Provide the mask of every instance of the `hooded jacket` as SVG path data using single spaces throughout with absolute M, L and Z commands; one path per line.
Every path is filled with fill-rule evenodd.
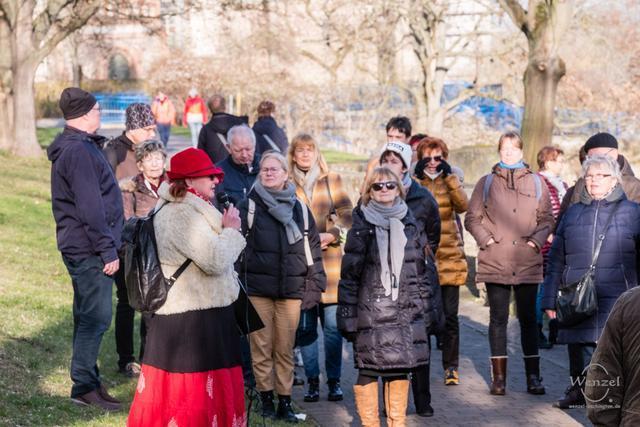
M 204 125 L 199 134 L 198 143 L 198 148 L 204 150 L 209 156 L 215 165 L 225 159 L 228 155 L 228 151 L 224 142 L 220 140 L 217 134 L 223 135 L 226 140 L 228 131 L 234 126 L 244 124 L 248 124 L 248 116 L 236 116 L 225 113 L 214 113 L 209 122 Z
M 541 183 L 539 199 L 536 190 L 535 176 L 528 167 L 515 169 L 502 168 L 497 163 L 493 168 L 494 178 L 484 201 L 484 186 L 487 176 L 482 177 L 476 185 L 471 197 L 465 219 L 465 226 L 475 239 L 479 248 L 478 257 L 478 269 L 476 278 L 478 282 L 512 285 L 523 284 L 536 284 L 542 282 L 542 256 L 540 251 L 552 229 L 554 223 L 547 186 Z M 534 242 L 536 248 L 529 246 L 528 241 Z M 496 243 L 486 246 L 492 238 Z
M 258 117 L 258 120 L 254 123 L 253 130 L 256 136 L 256 152 L 260 154 L 268 150 L 272 150 L 273 149 L 264 136 L 265 134 L 269 136 L 279 149 L 282 154 L 286 156 L 288 145 L 288 139 L 286 134 L 282 128 L 278 126 L 274 118 L 269 116 Z
M 638 284 L 638 258 L 640 242 L 640 205 L 628 200 L 619 185 L 609 196 L 599 201 L 593 200 L 584 189 L 581 201 L 568 209 L 557 228 L 550 254 L 548 270 L 543 287 L 542 309 L 554 309 L 558 288 L 578 281 L 588 271 L 598 235 L 604 233 L 605 237 L 596 265 L 595 274 L 598 308 L 597 314 L 572 327 L 559 329 L 558 341 L 562 343 L 593 343 L 598 341 L 610 311 L 618 297 L 624 292 Z M 608 229 L 604 231 L 604 226 L 616 205 L 620 205 Z
M 62 255 L 77 261 L 93 256 L 100 256 L 105 264 L 118 259 L 117 252 L 121 245 L 121 234 L 123 223 L 123 212 L 122 195 L 110 166 L 101 151 L 101 146 L 107 138 L 85 132 L 66 126 L 47 149 L 48 159 L 52 162 L 51 175 L 51 193 L 53 214 L 56 223 L 57 245 Z
M 348 234 L 342 264 L 338 293 L 338 305 L 337 318 L 339 330 L 345 335 L 354 335 L 354 355 L 356 368 L 380 370 L 397 369 L 410 369 L 429 363 L 429 352 L 427 333 L 431 322 L 429 306 L 432 299 L 431 290 L 424 272 L 425 254 L 420 231 L 410 209 L 402 220 L 407 241 L 399 281 L 399 295 L 394 302 L 390 296 L 386 296 L 380 277 L 380 260 L 374 226 L 366 220 L 359 205 L 353 212 L 353 225 Z

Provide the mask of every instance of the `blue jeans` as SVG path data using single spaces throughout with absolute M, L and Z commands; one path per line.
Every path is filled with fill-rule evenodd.
M 109 327 L 112 315 L 112 293 L 113 279 L 102 272 L 104 265 L 100 257 L 96 256 L 91 256 L 80 261 L 75 261 L 63 256 L 64 262 L 71 277 L 74 291 L 73 306 L 73 318 L 74 322 L 71 369 L 71 378 L 73 382 L 71 397 L 78 397 L 100 387 L 100 377 L 97 362 L 101 342 L 104 334 Z
M 327 305 L 320 304 L 318 308 L 324 336 L 325 362 L 326 375 L 328 380 L 339 380 L 341 376 L 342 348 L 342 336 L 338 330 L 337 325 L 337 304 Z M 319 365 L 319 354 L 318 345 L 317 341 L 309 345 L 300 347 L 304 365 L 305 374 L 307 378 L 313 378 L 318 377 L 320 372 Z
M 170 136 L 171 124 L 162 124 L 158 123 L 156 127 L 160 138 L 165 148 L 166 149 L 168 145 L 169 138 Z
M 197 148 L 198 144 L 198 139 L 200 131 L 203 126 L 203 122 L 191 122 L 193 123 L 188 123 L 190 130 L 192 146 L 196 148 Z

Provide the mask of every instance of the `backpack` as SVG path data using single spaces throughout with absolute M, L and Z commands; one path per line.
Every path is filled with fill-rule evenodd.
M 494 173 L 490 173 L 486 178 L 484 182 L 483 191 L 483 204 L 487 205 L 486 204 L 488 196 L 489 191 L 494 177 Z M 536 196 L 537 201 L 540 201 L 542 193 L 540 176 L 534 173 L 533 175 L 534 179 L 535 190 Z
M 126 221 L 122 233 L 124 253 L 124 277 L 130 306 L 143 313 L 152 313 L 159 309 L 165 302 L 169 291 L 171 287 L 193 260 L 187 258 L 171 277 L 166 279 L 162 271 L 158 253 L 153 221 L 154 216 L 162 207 L 155 209 L 146 217 L 133 217 Z

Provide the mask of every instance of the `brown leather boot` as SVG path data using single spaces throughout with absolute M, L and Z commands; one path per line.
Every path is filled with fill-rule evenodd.
M 406 412 L 408 403 L 409 381 L 408 379 L 397 379 L 399 380 L 388 381 L 384 382 L 385 392 L 385 407 L 387 415 L 387 425 L 390 427 L 406 427 Z
M 491 378 L 492 380 L 490 390 L 491 395 L 505 395 L 506 389 L 507 356 L 502 356 L 498 357 L 491 357 Z
M 372 381 L 371 383 L 364 385 L 354 385 L 354 393 L 356 408 L 363 427 L 380 427 L 380 422 L 378 412 L 378 385 L 377 381 Z

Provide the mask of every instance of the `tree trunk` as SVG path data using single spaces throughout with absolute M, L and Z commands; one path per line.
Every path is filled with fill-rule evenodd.
M 554 125 L 554 110 L 555 100 L 558 84 L 566 71 L 565 64 L 561 58 L 555 57 L 540 59 L 531 57 L 523 78 L 525 91 L 525 106 L 521 132 L 524 143 L 524 158 L 531 165 L 535 164 L 538 151 L 543 147 L 551 144 Z
M 8 151 L 11 149 L 12 133 L 12 129 L 13 129 L 11 120 L 10 111 L 12 107 L 10 93 L 8 88 L 4 88 L 0 83 L 0 150 L 4 150 Z
M 33 64 L 29 62 L 25 62 L 16 67 L 13 77 L 13 100 L 14 122 L 14 139 L 11 152 L 19 156 L 30 157 L 35 157 L 42 156 L 43 152 L 38 143 L 35 130 L 36 128 L 34 98 L 35 100 L 34 80 L 37 64 Z

